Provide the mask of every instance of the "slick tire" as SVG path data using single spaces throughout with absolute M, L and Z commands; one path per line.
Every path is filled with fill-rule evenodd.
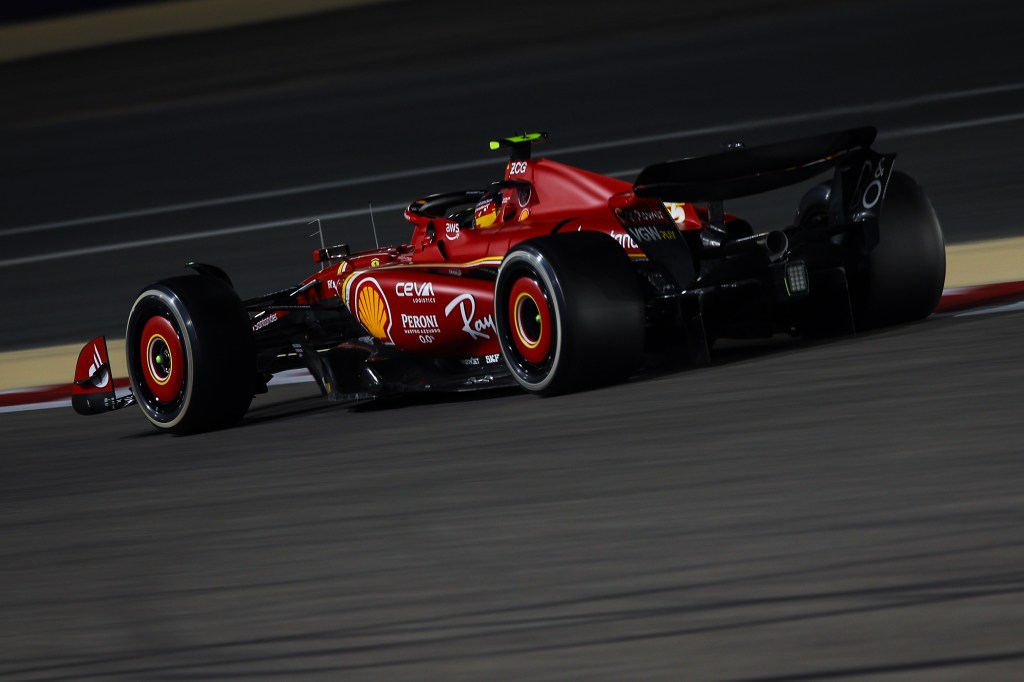
M 908 175 L 894 171 L 887 187 L 880 216 L 879 242 L 867 255 L 860 267 L 848 273 L 855 322 L 858 329 L 868 329 L 920 320 L 930 315 L 938 304 L 944 287 L 946 264 L 942 230 L 931 203 L 922 188 Z
M 577 391 L 623 381 L 638 367 L 644 353 L 645 309 L 637 273 L 623 249 L 609 235 L 593 232 L 576 232 L 531 239 L 512 248 L 503 261 L 496 280 L 495 319 L 502 357 L 515 380 L 528 392 L 545 396 Z
M 236 292 L 222 279 L 206 275 L 167 278 L 147 287 L 137 297 L 129 315 L 126 336 L 126 358 L 132 391 L 143 413 L 156 428 L 176 434 L 188 434 L 228 427 L 237 422 L 248 409 L 253 395 L 255 367 L 255 346 L 247 315 Z

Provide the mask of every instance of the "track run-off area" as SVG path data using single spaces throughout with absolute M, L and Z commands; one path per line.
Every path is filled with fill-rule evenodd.
M 245 208 L 282 198 L 298 198 L 328 191 L 357 188 L 372 193 L 374 186 L 397 181 L 409 182 L 465 170 L 494 167 L 494 157 L 325 181 L 240 194 L 6 228 L 0 238 L 41 236 L 35 253 L 0 260 L 0 269 L 52 263 L 67 259 L 84 259 L 101 254 L 114 254 L 184 242 L 199 250 L 201 240 L 225 237 L 245 238 L 250 234 L 272 230 L 301 229 L 309 225 L 312 213 L 250 224 L 226 226 L 61 250 L 49 247 L 60 232 L 100 229 L 107 225 L 223 207 Z M 606 153 L 619 148 L 668 142 L 827 120 L 845 112 L 871 115 L 951 101 L 982 99 L 1007 94 L 1024 94 L 1024 82 L 958 91 L 933 93 L 884 102 L 722 124 L 701 129 L 677 131 L 543 150 L 554 158 L 591 153 Z M 1024 235 L 951 244 L 947 248 L 947 287 L 951 289 L 1003 282 L 1013 282 L 1024 278 Z M 0 353 L 0 392 L 51 386 L 63 383 L 77 356 L 78 345 L 71 344 Z M 882 132 L 881 143 L 898 143 L 909 138 L 1009 124 L 1024 120 L 1024 112 L 944 121 Z M 369 208 L 330 212 L 312 217 L 321 221 L 362 218 L 369 220 L 374 209 Z M 377 212 L 397 213 L 406 207 L 408 201 L 378 205 Z M 625 170 L 606 169 L 601 172 L 626 178 L 636 176 L 640 168 Z M 122 355 L 116 336 L 111 340 L 117 356 Z
M 0 219 L 0 379 L 3 391 L 68 382 L 80 344 L 99 334 L 122 340 L 128 308 L 140 288 L 194 260 L 223 266 L 246 297 L 298 283 L 313 267 L 309 221 L 320 217 L 328 241 L 373 246 L 370 203 L 381 244 L 406 241 L 403 206 L 429 193 L 485 186 L 500 176 L 504 160 L 485 153 L 487 139 L 524 130 L 549 130 L 544 156 L 628 179 L 650 162 L 715 152 L 726 139 L 755 144 L 858 125 L 879 127 L 878 150 L 898 152 L 897 165 L 924 185 L 946 232 L 948 262 L 946 311 L 915 324 L 811 344 L 782 339 L 721 345 L 711 367 L 641 375 L 620 386 L 544 400 L 509 392 L 404 399 L 355 408 L 324 402 L 312 382 L 273 384 L 235 429 L 180 439 L 155 432 L 134 408 L 88 419 L 59 408 L 1 413 L 0 680 L 273 679 L 444 680 L 1004 680 L 1024 677 L 1024 497 L 1021 472 L 1024 313 L 1013 289 L 981 288 L 989 303 L 966 308 L 967 287 L 1024 280 L 1018 199 L 1024 184 L 1024 45 L 1016 37 L 1024 9 L 1006 2 L 596 2 L 583 14 L 570 3 L 526 1 L 508 15 L 458 0 L 444 3 L 397 2 L 0 65 L 0 88 L 15 95 L 0 113 L 2 212 Z M 726 206 L 756 225 L 786 225 L 803 189 Z

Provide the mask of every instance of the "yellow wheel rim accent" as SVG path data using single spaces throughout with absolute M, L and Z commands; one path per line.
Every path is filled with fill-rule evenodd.
M 524 346 L 530 349 L 534 349 L 538 346 L 543 335 L 543 327 L 540 327 L 536 339 L 531 341 L 522 328 L 520 321 L 520 309 L 524 298 L 527 299 L 539 310 L 539 306 L 532 296 L 524 292 L 518 295 L 514 303 L 515 327 L 517 335 Z M 538 318 L 538 324 L 542 324 L 540 320 Z

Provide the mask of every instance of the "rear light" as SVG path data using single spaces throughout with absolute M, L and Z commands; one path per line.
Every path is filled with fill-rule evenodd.
M 806 266 L 803 261 L 797 260 L 786 262 L 780 269 L 777 265 L 775 269 L 779 276 L 779 293 L 787 298 L 799 297 L 805 295 L 809 292 L 809 278 Z
M 806 293 L 809 288 L 808 276 L 805 264 L 801 261 L 788 263 L 786 267 L 786 277 L 787 287 L 791 294 L 797 294 Z

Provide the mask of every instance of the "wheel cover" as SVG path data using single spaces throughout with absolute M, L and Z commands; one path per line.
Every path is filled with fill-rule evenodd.
M 551 363 L 554 338 L 557 331 L 553 322 L 549 299 L 541 285 L 530 275 L 524 274 L 515 280 L 509 290 L 507 298 L 508 339 L 514 356 L 518 356 L 517 364 L 529 374 L 545 369 Z
M 539 284 L 533 278 L 524 276 L 515 281 L 509 293 L 509 316 L 512 341 L 517 352 L 526 362 L 539 366 L 549 358 L 551 347 L 553 327 L 547 299 Z
M 162 403 L 173 403 L 180 398 L 184 383 L 185 371 L 185 355 L 179 334 L 169 319 L 160 315 L 154 315 L 147 320 L 143 327 L 139 342 L 139 354 L 142 376 L 145 386 L 155 399 Z

